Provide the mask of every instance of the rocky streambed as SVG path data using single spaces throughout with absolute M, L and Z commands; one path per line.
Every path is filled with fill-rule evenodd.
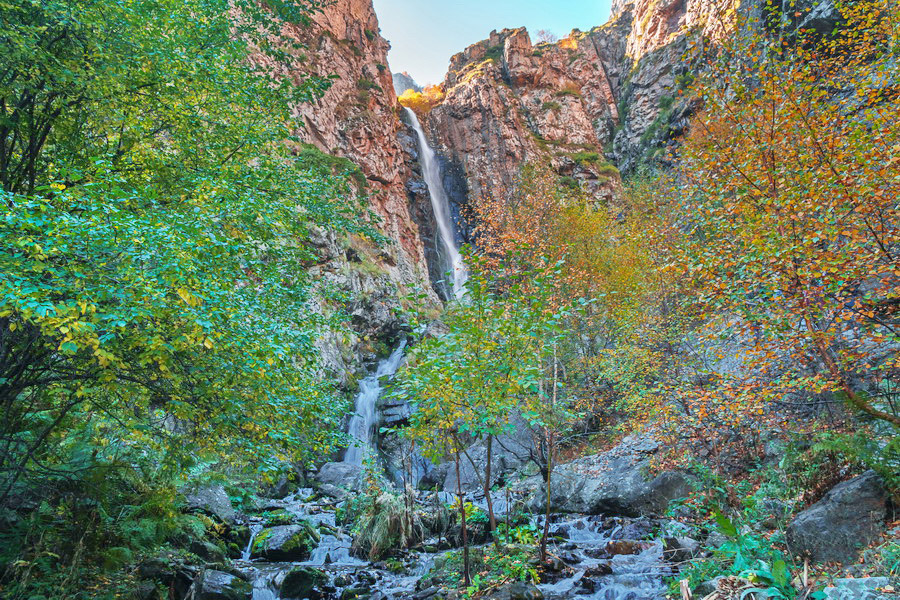
M 195 600 L 284 600 L 309 598 L 314 600 L 401 599 L 423 600 L 456 597 L 460 594 L 446 586 L 448 556 L 454 551 L 453 536 L 434 536 L 410 550 L 393 552 L 390 559 L 370 563 L 354 551 L 352 534 L 339 524 L 336 515 L 340 504 L 329 498 L 316 495 L 313 489 L 302 489 L 283 498 L 268 500 L 256 507 L 252 514 L 235 516 L 235 527 L 247 526 L 251 534 L 239 557 L 222 570 L 211 567 L 198 572 L 186 596 Z M 595 598 L 599 600 L 652 600 L 665 597 L 664 577 L 672 572 L 668 559 L 672 558 L 664 540 L 652 536 L 661 526 L 655 519 L 563 514 L 551 514 L 551 560 L 538 582 L 513 582 L 488 591 L 487 597 L 535 600 L 540 599 Z M 474 569 L 485 546 L 477 544 L 472 549 Z M 434 502 L 426 499 L 415 508 L 421 511 L 433 510 Z M 532 515 L 529 525 L 540 526 L 542 517 Z M 477 528 L 472 529 L 477 542 Z

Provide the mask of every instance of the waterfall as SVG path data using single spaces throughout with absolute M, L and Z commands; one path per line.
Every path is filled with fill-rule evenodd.
M 380 361 L 375 371 L 360 382 L 359 391 L 355 401 L 355 411 L 349 423 L 348 432 L 357 441 L 347 449 L 343 462 L 355 465 L 362 465 L 362 461 L 371 445 L 374 428 L 376 421 L 376 403 L 383 389 L 380 382 L 380 378 L 393 375 L 398 369 L 403 356 L 406 343 L 404 341 L 396 348 L 388 358 Z
M 448 263 L 445 270 L 450 272 L 452 276 L 452 291 L 457 299 L 462 297 L 468 272 L 461 255 L 456 241 L 455 230 L 450 211 L 449 202 L 441 180 L 439 164 L 435 153 L 428 143 L 425 133 L 414 111 L 408 108 L 404 108 L 417 135 L 419 144 L 419 158 L 438 228 L 439 237 Z

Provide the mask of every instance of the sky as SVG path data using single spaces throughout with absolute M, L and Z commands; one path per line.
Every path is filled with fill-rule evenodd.
M 534 42 L 536 30 L 547 29 L 562 38 L 574 28 L 586 30 L 606 22 L 610 11 L 610 0 L 374 0 L 382 35 L 393 44 L 389 55 L 390 67 L 395 72 L 408 71 L 420 85 L 441 82 L 446 72 L 450 57 L 470 45 L 488 37 L 492 29 L 527 27 Z

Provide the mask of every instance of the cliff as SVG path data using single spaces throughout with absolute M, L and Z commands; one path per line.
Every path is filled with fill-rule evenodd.
M 295 106 L 295 134 L 302 143 L 297 154 L 320 152 L 353 161 L 363 176 L 356 178 L 356 192 L 366 198 L 377 228 L 387 240 L 379 246 L 356 235 L 324 231 L 314 234 L 314 243 L 321 260 L 310 268 L 310 275 L 317 283 L 323 313 L 330 314 L 338 307 L 350 316 L 349 330 L 342 336 L 331 336 L 319 343 L 328 367 L 347 382 L 347 375 L 386 351 L 382 343 L 393 343 L 405 324 L 403 297 L 418 289 L 425 293 L 428 302 L 437 303 L 429 282 L 424 243 L 417 224 L 411 214 L 416 197 L 407 191 L 407 182 L 412 176 L 408 154 L 401 146 L 399 136 L 406 131 L 398 116 L 400 111 L 387 62 L 389 43 L 379 34 L 379 24 L 371 0 L 335 0 L 314 16 L 311 26 L 287 26 L 286 34 L 299 43 L 304 70 L 333 80 L 330 87 L 319 100 Z M 301 77 L 296 73 L 284 73 L 288 77 Z

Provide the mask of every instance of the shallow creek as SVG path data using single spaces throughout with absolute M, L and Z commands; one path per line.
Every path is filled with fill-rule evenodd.
M 664 597 L 664 577 L 669 571 L 662 555 L 662 544 L 658 541 L 639 541 L 649 533 L 650 526 L 646 521 L 597 516 L 551 515 L 551 534 L 554 539 L 549 551 L 566 565 L 554 578 L 538 586 L 546 599 L 590 598 L 600 600 L 654 600 Z M 385 563 L 371 563 L 352 555 L 352 537 L 335 522 L 335 506 L 327 501 L 303 500 L 312 496 L 312 490 L 304 489 L 284 499 L 267 502 L 265 509 L 271 510 L 281 508 L 317 526 L 321 533 L 321 540 L 307 561 L 290 563 L 249 560 L 249 546 L 235 566 L 253 582 L 253 600 L 283 600 L 279 593 L 285 575 L 297 566 L 311 566 L 322 570 L 328 577 L 327 583 L 317 587 L 316 598 L 388 600 L 410 598 L 425 600 L 431 597 L 426 590 L 419 590 L 417 584 L 429 571 L 440 553 L 409 551 L 389 570 Z M 252 531 L 259 532 L 262 522 L 250 523 Z

